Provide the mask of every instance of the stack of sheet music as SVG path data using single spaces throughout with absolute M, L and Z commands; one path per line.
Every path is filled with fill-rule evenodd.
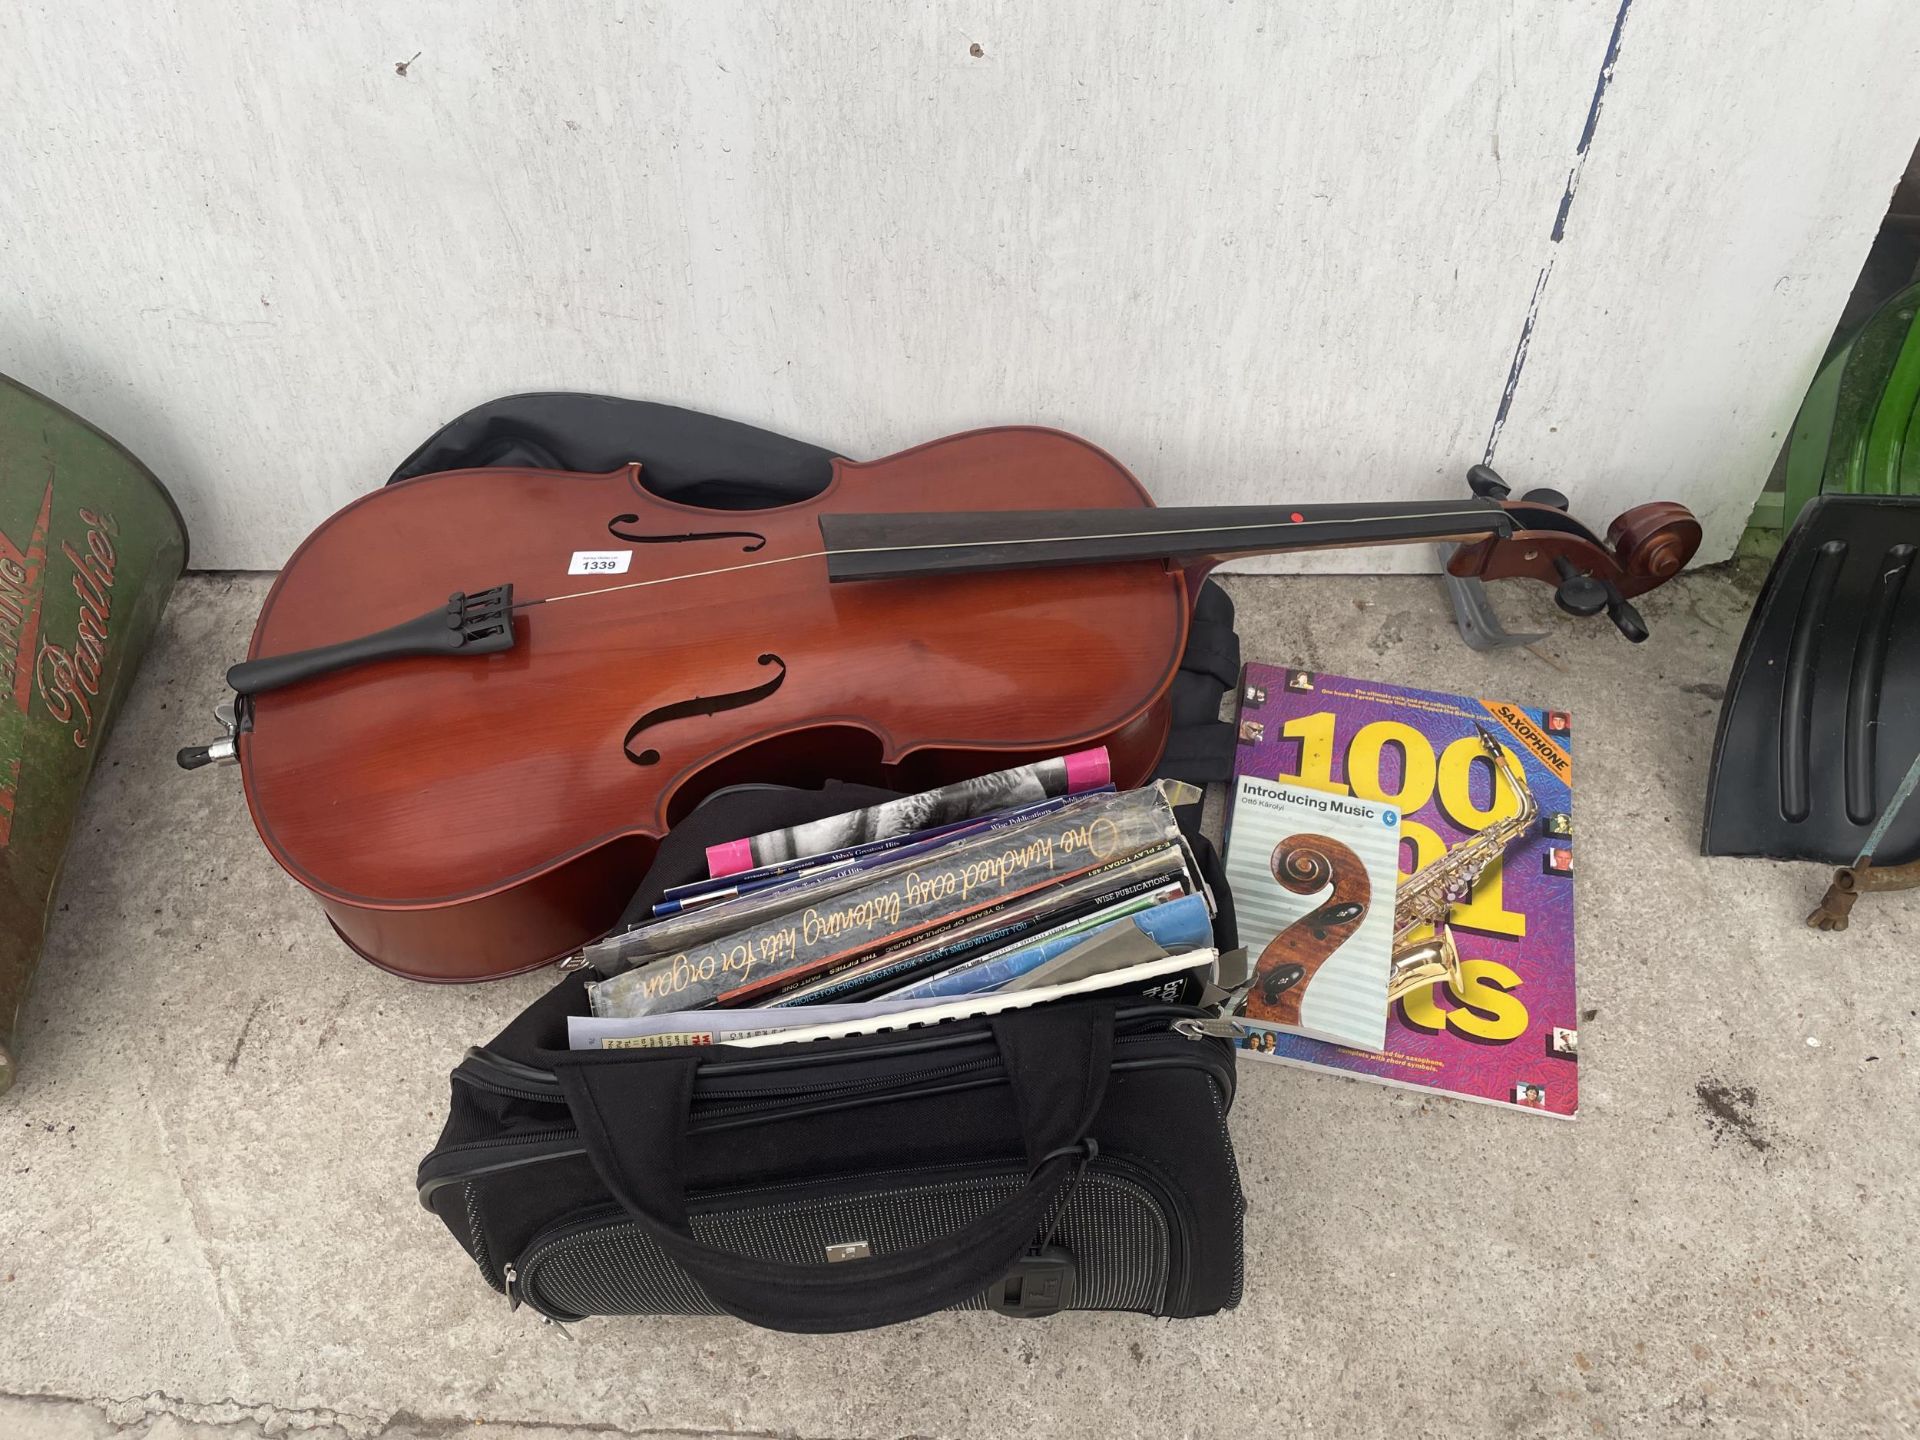
M 753 1036 L 793 1039 L 802 1027 L 889 1028 L 908 1016 L 972 1013 L 1104 988 L 1138 988 L 1212 960 L 1212 901 L 1186 849 L 1164 787 L 1114 792 L 1104 752 L 1092 750 L 803 826 L 717 846 L 708 852 L 712 878 L 669 891 L 650 921 L 588 947 L 586 961 L 604 977 L 589 987 L 593 1015 L 573 1021 L 574 1047 L 742 1042 Z

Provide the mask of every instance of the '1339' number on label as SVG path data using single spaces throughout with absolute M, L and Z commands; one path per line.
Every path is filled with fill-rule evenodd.
M 628 570 L 632 557 L 632 551 L 573 551 L 568 571 L 568 575 L 599 574 L 623 574 Z

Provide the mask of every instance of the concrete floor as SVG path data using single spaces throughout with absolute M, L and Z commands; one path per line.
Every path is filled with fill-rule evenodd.
M 522 1436 L 1457 1435 L 1896 1435 L 1917 1431 L 1915 950 L 1920 898 L 1865 901 L 1846 937 L 1815 936 L 1800 924 L 1824 883 L 1815 867 L 1699 859 L 1695 850 L 1717 702 L 1751 597 L 1750 577 L 1692 576 L 1646 602 L 1654 639 L 1636 650 L 1603 623 L 1558 621 L 1539 652 L 1476 656 L 1457 643 L 1432 580 L 1234 580 L 1247 656 L 1571 708 L 1578 720 L 1583 1114 L 1573 1125 L 1248 1063 L 1232 1120 L 1248 1195 L 1246 1301 L 1235 1314 L 1178 1324 L 1114 1315 L 1027 1322 L 952 1316 L 850 1338 L 785 1338 L 721 1320 L 589 1321 L 564 1334 L 498 1299 L 412 1194 L 412 1169 L 438 1133 L 452 1063 L 545 988 L 541 978 L 451 990 L 392 980 L 349 955 L 255 840 L 233 771 L 178 772 L 173 749 L 206 738 L 223 666 L 240 655 L 265 579 L 201 577 L 182 585 L 89 795 L 23 1031 L 25 1075 L 0 1112 L 0 1437 Z

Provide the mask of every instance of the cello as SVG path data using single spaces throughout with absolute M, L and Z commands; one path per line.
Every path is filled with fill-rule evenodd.
M 1240 555 L 1451 539 L 1454 575 L 1543 580 L 1570 613 L 1608 616 L 1630 640 L 1647 635 L 1632 599 L 1680 571 L 1699 545 L 1700 527 L 1684 506 L 1661 501 L 1624 512 L 1601 540 L 1548 491 L 1517 499 L 1483 466 L 1461 500 L 1163 509 L 1119 462 L 1084 440 L 1040 427 L 1002 427 L 947 437 L 871 463 L 835 459 L 827 488 L 806 501 L 757 510 L 706 511 L 653 494 L 638 463 L 597 475 L 513 467 L 450 471 L 400 481 L 351 503 L 317 528 L 288 561 L 265 600 L 246 660 L 227 671 L 236 695 L 229 738 L 180 752 L 182 766 L 237 761 L 253 822 L 274 859 L 317 899 L 344 941 L 373 964 L 414 979 L 457 982 L 519 974 L 567 956 L 611 927 L 666 830 L 713 790 L 741 782 L 851 780 L 911 791 L 1098 744 L 1108 747 L 1116 786 L 1143 784 L 1162 751 L 1193 598 L 1216 562 Z

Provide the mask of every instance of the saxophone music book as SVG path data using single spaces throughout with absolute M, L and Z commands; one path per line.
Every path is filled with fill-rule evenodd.
M 1253 1056 L 1567 1118 L 1577 1111 L 1578 1035 L 1573 902 L 1572 722 L 1567 713 L 1252 662 L 1243 671 L 1238 723 L 1237 783 L 1296 787 L 1399 811 L 1399 881 L 1394 901 L 1382 1042 L 1369 1045 L 1337 1044 L 1264 1025 L 1246 1026 L 1241 1048 Z M 1237 799 L 1228 834 L 1230 855 L 1242 817 Z M 1257 977 L 1246 1019 L 1257 1019 Z M 1249 929 L 1249 948 L 1258 962 L 1257 933 Z M 1384 912 L 1381 889 L 1371 902 Z

